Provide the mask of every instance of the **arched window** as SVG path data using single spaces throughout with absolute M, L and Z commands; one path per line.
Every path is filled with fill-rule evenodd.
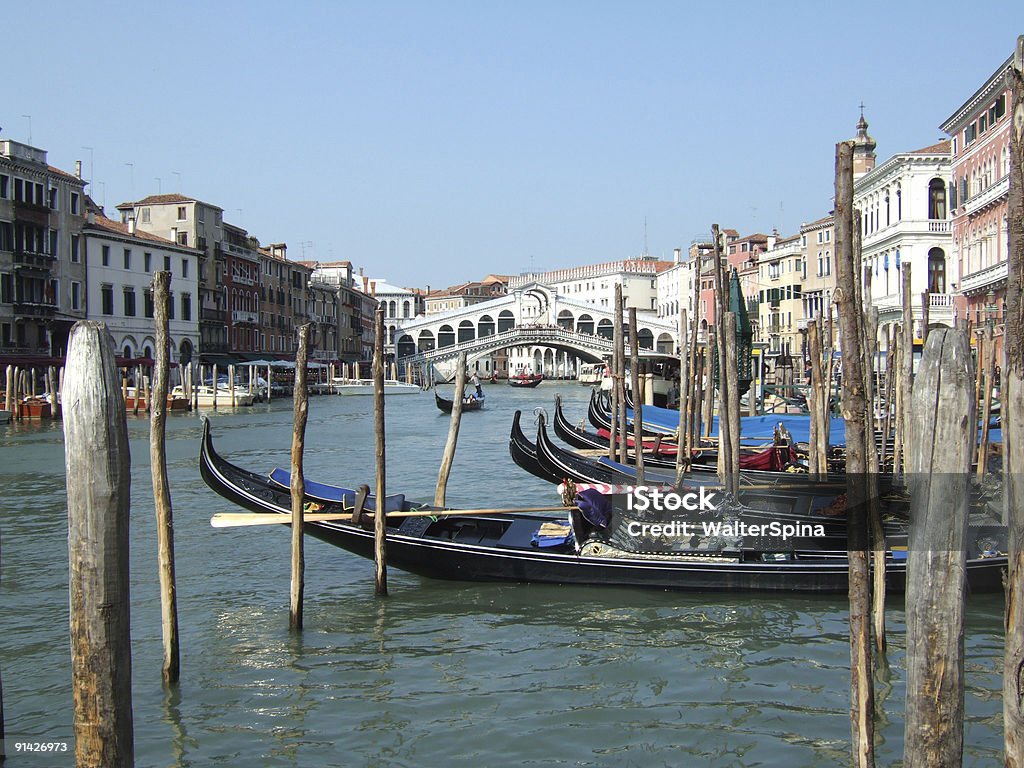
M 929 220 L 946 220 L 946 187 L 944 182 L 938 178 L 934 178 L 929 182 L 928 213 Z
M 942 294 L 946 292 L 946 261 L 944 251 L 940 248 L 936 247 L 929 250 L 928 261 L 928 292 Z

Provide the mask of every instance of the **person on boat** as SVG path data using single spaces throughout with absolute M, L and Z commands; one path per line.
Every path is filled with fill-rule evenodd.
M 476 397 L 479 398 L 483 396 L 481 384 L 481 380 L 475 371 L 471 378 L 471 384 L 475 387 L 476 393 Z

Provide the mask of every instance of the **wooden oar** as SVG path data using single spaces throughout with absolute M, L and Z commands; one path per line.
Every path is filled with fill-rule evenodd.
M 503 508 L 433 510 L 419 510 L 388 512 L 387 518 L 405 517 L 456 516 L 471 516 L 495 514 L 511 514 L 565 512 L 570 509 L 563 506 L 509 509 Z M 231 527 L 272 524 L 287 524 L 291 522 L 290 515 L 274 513 L 217 513 L 211 519 L 211 527 Z M 351 513 L 310 513 L 303 516 L 304 522 L 348 521 L 352 518 Z M 373 511 L 364 511 L 364 515 L 373 516 Z

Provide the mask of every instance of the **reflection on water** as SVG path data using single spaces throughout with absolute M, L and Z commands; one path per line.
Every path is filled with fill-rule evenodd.
M 844 603 L 836 598 L 699 595 L 618 589 L 434 582 L 394 571 L 389 575 L 390 599 L 373 598 L 373 564 L 312 540 L 307 547 L 305 632 L 288 633 L 289 538 L 284 529 L 210 529 L 208 516 L 229 506 L 203 486 L 195 466 L 201 423 L 191 414 L 168 419 L 168 455 L 176 528 L 182 679 L 179 687 L 163 688 L 154 517 L 149 486 L 147 423 L 129 418 L 133 454 L 132 615 L 137 765 L 144 766 L 260 766 L 607 765 L 819 765 L 848 763 L 848 646 Z M 70 732 L 71 702 L 67 628 L 67 546 L 60 428 L 45 424 L 0 432 L 5 481 L 0 649 L 8 733 L 65 739 Z M 516 469 L 506 454 L 512 410 L 550 404 L 555 384 L 535 390 L 489 389 L 487 410 L 466 415 L 449 493 L 452 504 L 551 504 L 552 488 Z M 966 765 L 993 765 L 1000 755 L 1001 599 L 987 596 L 972 599 L 968 617 Z M 311 400 L 306 465 L 309 477 L 372 483 L 371 399 L 326 397 Z M 447 426 L 426 394 L 388 410 L 389 485 L 413 498 L 431 498 Z M 220 451 L 255 469 L 289 463 L 291 403 L 279 402 L 212 416 Z M 879 694 L 880 763 L 901 757 L 904 684 L 904 619 L 899 599 L 889 610 L 891 675 Z M 584 415 L 585 389 L 561 385 L 572 418 Z M 15 756 L 4 767 L 40 764 Z

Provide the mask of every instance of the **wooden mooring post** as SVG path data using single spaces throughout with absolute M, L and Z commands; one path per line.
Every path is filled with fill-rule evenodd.
M 684 301 L 680 303 L 684 305 L 680 311 L 679 326 L 679 346 L 678 353 L 680 369 L 679 382 L 679 400 L 677 404 L 679 409 L 679 416 L 677 430 L 677 446 L 675 468 L 677 485 L 681 484 L 682 478 L 688 463 L 685 458 L 688 454 L 689 441 L 687 416 L 691 390 L 689 361 L 692 356 L 687 349 L 687 312 Z
M 854 261 L 853 181 L 853 142 L 841 142 L 836 145 L 835 188 L 835 235 L 837 271 L 837 286 L 834 295 L 839 314 L 839 326 L 843 365 L 841 409 L 846 425 L 847 514 L 849 574 L 849 621 L 851 664 L 851 718 L 853 762 L 858 768 L 871 768 L 874 764 L 874 691 L 871 640 L 871 586 L 868 547 L 867 488 L 867 408 L 865 398 L 861 325 L 863 309 L 858 305 L 855 274 L 858 268 Z
M 161 271 L 154 274 L 153 287 L 155 337 L 155 364 L 152 396 L 146 400 L 150 411 L 150 449 L 151 471 L 157 526 L 158 562 L 161 605 L 161 618 L 163 649 L 162 677 L 165 683 L 173 684 L 178 681 L 180 674 L 179 640 L 176 589 L 172 506 L 167 472 L 166 451 L 166 418 L 169 375 L 169 291 L 171 272 Z
M 736 312 L 726 311 L 723 317 L 723 345 L 725 353 L 724 366 L 728 371 L 725 389 L 721 397 L 728 402 L 727 410 L 729 425 L 729 433 L 728 453 L 726 457 L 726 486 L 729 493 L 735 494 L 739 487 L 740 451 L 741 428 L 738 383 L 737 344 L 736 338 L 737 328 Z
M 2 670 L 0 670 L 0 744 L 4 743 L 5 735 L 5 726 L 3 702 Z M 3 568 L 2 567 L 2 532 L 0 532 L 0 577 L 2 577 Z M 0 749 L 0 763 L 4 762 L 4 750 Z
M 446 494 L 447 484 L 456 451 L 463 407 L 463 401 L 467 376 L 467 360 L 465 351 L 459 353 L 453 398 L 453 403 L 447 439 L 441 462 L 434 500 L 434 505 L 440 507 L 446 507 Z
M 374 549 L 375 577 L 375 594 L 379 596 L 387 596 L 386 539 L 386 516 L 384 512 L 386 489 L 385 404 L 384 384 L 385 368 L 383 350 L 385 341 L 384 310 L 383 306 L 378 306 L 375 315 L 375 329 L 372 371 L 374 392 L 375 460 L 376 467 L 375 480 Z
M 618 459 L 619 463 L 626 463 L 628 451 L 628 432 L 626 411 L 625 384 L 625 349 L 623 312 L 624 313 L 621 284 L 617 284 L 615 288 L 615 307 L 614 320 L 618 335 L 618 341 L 614 344 L 618 357 L 618 371 L 614 381 L 618 395 L 618 434 L 619 440 Z
M 1005 363 L 1002 374 L 1002 394 L 1005 512 L 1009 530 L 1009 565 L 1006 601 L 1007 610 L 1003 678 L 1003 709 L 1005 760 L 1006 768 L 1024 768 L 1024 303 L 1022 295 L 1024 288 L 1024 34 L 1017 38 L 1010 78 L 1013 112 L 1013 123 L 1010 140 L 1008 277 L 1005 304 Z
M 930 333 L 913 387 L 912 408 L 914 442 L 907 457 L 907 481 L 912 501 L 906 582 L 907 676 L 904 765 L 908 767 L 958 766 L 962 763 L 964 707 L 964 639 L 963 634 L 969 482 L 975 419 L 968 340 L 961 331 L 940 329 Z
M 612 334 L 613 350 L 609 365 L 611 379 L 610 402 L 611 406 L 610 417 L 609 459 L 613 461 L 620 461 L 618 442 L 620 437 L 618 412 L 620 407 L 618 382 L 621 350 L 621 324 L 616 319 Z M 620 318 L 621 296 L 621 286 L 617 283 L 614 288 L 614 299 L 616 308 L 614 318 Z
M 979 480 L 984 478 L 988 464 L 989 454 L 989 422 L 991 418 L 992 395 L 994 384 L 995 354 L 996 348 L 995 339 L 990 336 L 986 349 L 986 354 L 983 365 L 983 374 L 982 379 L 983 385 L 981 434 L 977 452 L 977 476 Z M 982 362 L 979 358 L 978 364 L 982 367 Z
M 129 606 L 129 535 L 131 471 L 125 405 L 122 395 L 112 339 L 104 323 L 81 321 L 72 327 L 66 365 L 64 429 L 67 488 L 70 591 L 70 624 L 76 765 L 103 768 L 130 766 L 134 763 Z
M 628 309 L 629 327 L 631 382 L 633 406 L 634 462 L 636 473 L 636 482 L 641 486 L 644 482 L 643 430 L 643 398 L 640 387 L 638 327 L 635 306 Z M 629 442 L 624 439 L 624 443 Z
M 293 437 L 291 451 L 290 487 L 292 523 L 290 601 L 289 626 L 291 630 L 301 630 L 303 626 L 304 570 L 304 541 L 303 522 L 305 491 L 303 468 L 305 431 L 308 417 L 307 365 L 309 336 L 312 324 L 307 322 L 298 328 L 298 342 L 293 393 Z

